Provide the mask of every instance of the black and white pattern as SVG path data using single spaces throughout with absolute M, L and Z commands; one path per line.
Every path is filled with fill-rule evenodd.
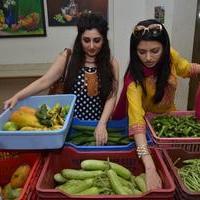
M 72 92 L 77 96 L 74 112 L 74 117 L 78 118 L 82 120 L 99 120 L 103 109 L 101 104 L 101 100 L 99 96 L 100 95 L 94 96 L 88 96 L 87 93 L 87 87 L 85 86 L 84 79 L 84 73 L 85 67 L 82 67 L 78 75 L 77 80 L 73 88 Z

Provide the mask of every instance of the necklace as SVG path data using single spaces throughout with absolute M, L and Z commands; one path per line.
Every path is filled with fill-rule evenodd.
M 97 67 L 84 66 L 84 69 L 85 73 L 96 73 L 97 69 Z
M 87 92 L 88 96 L 94 96 L 98 95 L 98 80 L 97 71 L 97 67 L 84 67 L 84 80 L 85 78 L 84 82 L 85 82 L 84 84 L 87 88 Z

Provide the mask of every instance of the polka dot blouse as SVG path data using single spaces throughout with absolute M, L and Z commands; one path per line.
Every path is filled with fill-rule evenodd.
M 85 67 L 82 67 L 79 72 L 76 83 L 75 84 L 73 87 L 72 92 L 77 96 L 75 106 L 74 113 L 74 117 L 78 118 L 82 120 L 99 120 L 103 109 L 101 104 L 101 100 L 99 96 L 100 95 L 94 96 L 88 96 L 87 93 L 87 87 L 84 82 L 84 73 Z

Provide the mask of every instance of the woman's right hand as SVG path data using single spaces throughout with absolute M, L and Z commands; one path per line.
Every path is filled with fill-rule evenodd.
M 157 170 L 154 168 L 148 168 L 150 169 L 146 169 L 146 181 L 147 189 L 148 191 L 152 190 L 161 189 L 162 187 L 162 181 L 158 173 L 157 174 Z
M 4 102 L 4 110 L 9 109 L 7 108 L 11 108 L 11 109 L 15 106 L 18 101 L 18 98 L 15 96 L 12 97 Z

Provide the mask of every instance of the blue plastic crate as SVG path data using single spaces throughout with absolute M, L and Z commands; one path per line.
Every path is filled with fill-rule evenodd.
M 62 147 L 65 141 L 66 136 L 69 131 L 73 116 L 73 112 L 76 98 L 76 96 L 71 94 L 65 94 L 61 95 L 55 95 L 35 96 L 29 97 L 17 103 L 17 104 L 12 110 L 8 109 L 0 115 L 0 149 L 57 149 Z M 39 108 L 42 104 L 46 104 L 52 108 L 55 103 L 59 103 L 63 106 L 66 105 L 70 105 L 69 111 L 67 115 L 62 129 L 47 131 L 3 131 L 2 128 L 4 124 L 8 121 L 10 116 L 12 112 L 16 110 L 21 106 L 30 106 L 34 108 Z
M 113 150 L 117 151 L 122 150 L 129 150 L 133 148 L 136 148 L 136 146 L 135 142 L 132 142 L 126 145 L 114 145 L 96 146 L 90 146 L 76 145 L 72 143 L 66 142 L 65 141 L 65 146 L 70 146 L 80 151 L 98 151 Z M 119 128 L 120 131 L 121 129 L 121 133 L 125 135 L 128 135 L 128 120 L 129 119 L 125 118 L 121 120 L 110 120 L 108 123 L 107 127 L 110 128 Z M 93 126 L 93 127 L 97 126 L 98 121 L 96 121 L 80 120 L 74 117 L 71 128 L 69 132 L 68 136 L 72 135 L 74 133 L 73 128 L 73 126 L 79 125 L 82 126 Z M 153 142 L 150 136 L 150 133 L 148 129 L 147 130 L 146 134 L 147 142 L 149 145 L 153 145 Z

